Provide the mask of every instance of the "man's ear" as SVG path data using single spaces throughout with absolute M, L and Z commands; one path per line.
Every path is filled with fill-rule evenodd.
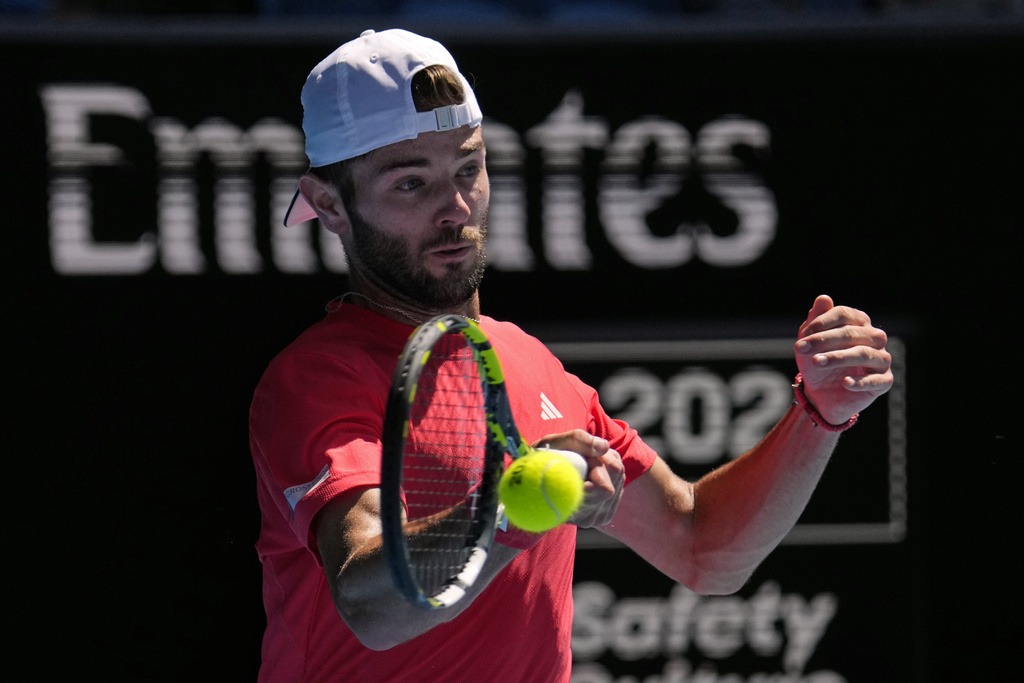
M 322 226 L 331 232 L 340 235 L 347 233 L 351 225 L 343 203 L 334 185 L 311 173 L 307 173 L 299 178 L 299 190 L 303 198 L 316 213 Z

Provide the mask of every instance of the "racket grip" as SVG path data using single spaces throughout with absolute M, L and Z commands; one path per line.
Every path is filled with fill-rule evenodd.
M 568 460 L 577 470 L 583 480 L 586 481 L 589 470 L 588 464 L 585 458 L 581 455 L 572 451 L 542 447 L 537 449 L 538 450 L 556 454 Z

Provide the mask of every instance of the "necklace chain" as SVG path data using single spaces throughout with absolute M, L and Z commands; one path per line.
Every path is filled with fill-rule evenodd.
M 349 291 L 338 296 L 331 300 L 326 304 L 325 309 L 328 313 L 333 313 L 340 310 L 346 299 L 350 296 L 355 296 L 360 298 L 375 306 L 400 314 L 417 325 L 421 325 L 424 321 L 417 318 L 407 311 L 398 307 L 382 304 L 361 293 L 353 291 Z M 467 318 L 479 324 L 480 320 L 476 318 L 471 318 Z

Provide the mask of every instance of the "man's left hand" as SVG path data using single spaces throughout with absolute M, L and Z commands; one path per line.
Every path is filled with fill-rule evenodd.
M 805 321 L 800 327 L 795 348 L 797 365 L 803 377 L 805 395 L 825 420 L 834 425 L 842 425 L 892 387 L 891 356 L 886 350 L 887 337 L 884 331 L 873 326 L 868 315 L 857 309 L 835 305 L 830 297 L 822 295 L 817 297 Z

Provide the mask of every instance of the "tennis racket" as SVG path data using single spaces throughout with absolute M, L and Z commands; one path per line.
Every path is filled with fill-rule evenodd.
M 503 515 L 497 493 L 507 454 L 515 459 L 534 450 L 524 442 L 513 420 L 500 362 L 485 333 L 471 319 L 447 313 L 422 324 L 410 337 L 396 367 L 386 409 L 383 431 L 380 499 L 383 552 L 397 588 L 408 601 L 426 609 L 446 608 L 458 602 L 478 578 Z M 582 456 L 564 451 L 585 477 L 588 466 Z

